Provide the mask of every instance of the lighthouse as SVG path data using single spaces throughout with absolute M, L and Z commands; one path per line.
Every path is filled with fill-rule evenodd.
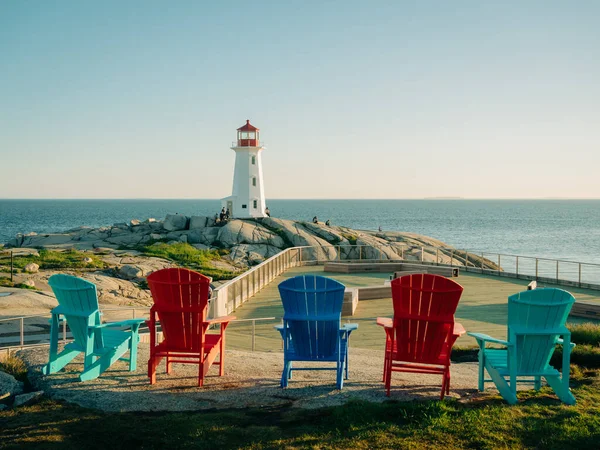
M 223 208 L 229 209 L 232 218 L 259 218 L 266 217 L 265 211 L 266 207 L 265 200 L 261 154 L 264 147 L 260 144 L 259 129 L 253 126 L 248 119 L 245 125 L 237 129 L 237 141 L 233 143 L 231 149 L 236 152 L 233 181 L 232 195 L 221 200 Z

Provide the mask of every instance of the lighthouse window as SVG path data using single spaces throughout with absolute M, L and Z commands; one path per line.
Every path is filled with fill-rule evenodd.
M 243 139 L 248 139 L 248 132 L 241 132 L 240 134 L 240 138 Z
M 253 156 L 252 155 L 251 160 L 252 165 L 255 165 L 256 161 L 255 163 L 255 156 Z
M 257 200 L 253 200 L 253 208 L 256 209 L 257 207 Z
M 248 135 L 249 139 L 255 139 L 255 132 L 249 132 Z
M 256 177 L 253 177 L 252 180 L 252 185 L 255 186 L 256 186 Z

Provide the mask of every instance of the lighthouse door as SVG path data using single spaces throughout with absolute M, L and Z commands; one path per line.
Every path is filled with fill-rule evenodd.
M 231 201 L 227 201 L 227 208 L 230 212 L 232 216 L 233 214 L 233 202 Z

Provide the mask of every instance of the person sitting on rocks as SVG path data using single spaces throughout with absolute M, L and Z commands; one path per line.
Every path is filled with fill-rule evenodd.
M 270 211 L 268 207 L 266 207 L 265 212 L 266 216 L 270 217 L 271 215 L 270 216 Z
M 330 226 L 330 220 L 328 219 L 325 224 L 326 226 Z
M 223 207 L 220 213 L 220 221 L 223 221 L 224 220 L 226 215 L 225 210 L 225 208 Z
M 317 216 L 314 216 L 312 221 L 314 222 L 312 223 L 318 224 L 318 220 Z
M 221 221 L 220 220 L 219 213 L 216 213 L 214 217 L 214 223 L 217 224 Z

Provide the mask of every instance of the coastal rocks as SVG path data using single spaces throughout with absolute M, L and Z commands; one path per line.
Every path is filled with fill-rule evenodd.
M 140 221 L 136 219 L 132 219 L 130 222 L 130 226 L 133 227 L 138 226 L 142 223 Z
M 31 287 L 35 287 L 35 281 L 31 279 L 28 279 L 23 281 L 23 284 Z
M 150 292 L 142 289 L 130 281 L 116 278 L 98 273 L 83 274 L 82 277 L 95 284 L 97 290 L 99 303 L 126 306 L 133 306 L 137 305 L 148 306 L 152 304 Z
M 189 228 L 190 230 L 207 228 L 206 227 L 211 225 L 209 225 L 209 220 L 212 221 L 212 220 L 205 216 L 192 216 L 190 219 Z
M 127 280 L 133 280 L 131 279 L 141 278 L 143 275 L 143 271 L 138 267 L 131 265 L 127 264 L 118 268 L 118 275 Z
M 309 246 L 314 248 L 306 249 L 303 253 L 303 258 L 306 260 L 327 259 L 332 260 L 337 258 L 337 251 L 330 243 L 323 239 L 310 233 L 302 223 L 288 220 L 270 218 L 266 218 L 261 221 L 262 225 L 271 230 L 276 230 L 283 240 L 287 247 L 298 246 Z
M 187 229 L 188 225 L 188 219 L 186 216 L 177 214 L 168 214 L 163 222 L 163 226 L 165 230 L 170 231 L 183 230 Z
M 68 243 L 72 240 L 72 236 L 69 234 L 58 234 L 49 234 L 30 236 L 23 236 L 23 240 L 20 246 L 31 247 L 38 247 L 51 248 L 60 247 Z
M 190 230 L 187 235 L 188 243 L 193 244 L 202 244 L 210 246 L 216 241 L 220 229 L 216 227 L 206 227 L 208 228 Z
M 23 391 L 23 383 L 17 380 L 11 375 L 0 370 L 0 399 L 1 399 L 15 395 L 20 395 Z
M 216 240 L 220 242 L 223 246 L 230 247 L 239 244 L 266 244 L 281 248 L 285 247 L 284 240 L 279 236 L 270 230 L 256 223 L 252 222 L 237 220 L 232 220 L 219 230 Z
M 30 392 L 25 394 L 17 395 L 14 400 L 13 407 L 24 406 L 22 405 L 31 404 L 39 400 L 44 393 L 44 391 L 38 391 L 34 392 Z
M 242 244 L 231 247 L 229 257 L 235 263 L 247 263 L 250 265 L 255 265 L 275 255 L 281 251 L 278 247 L 266 244 Z
M 29 263 L 24 267 L 24 271 L 28 273 L 37 273 L 39 269 L 39 265 L 35 263 Z

